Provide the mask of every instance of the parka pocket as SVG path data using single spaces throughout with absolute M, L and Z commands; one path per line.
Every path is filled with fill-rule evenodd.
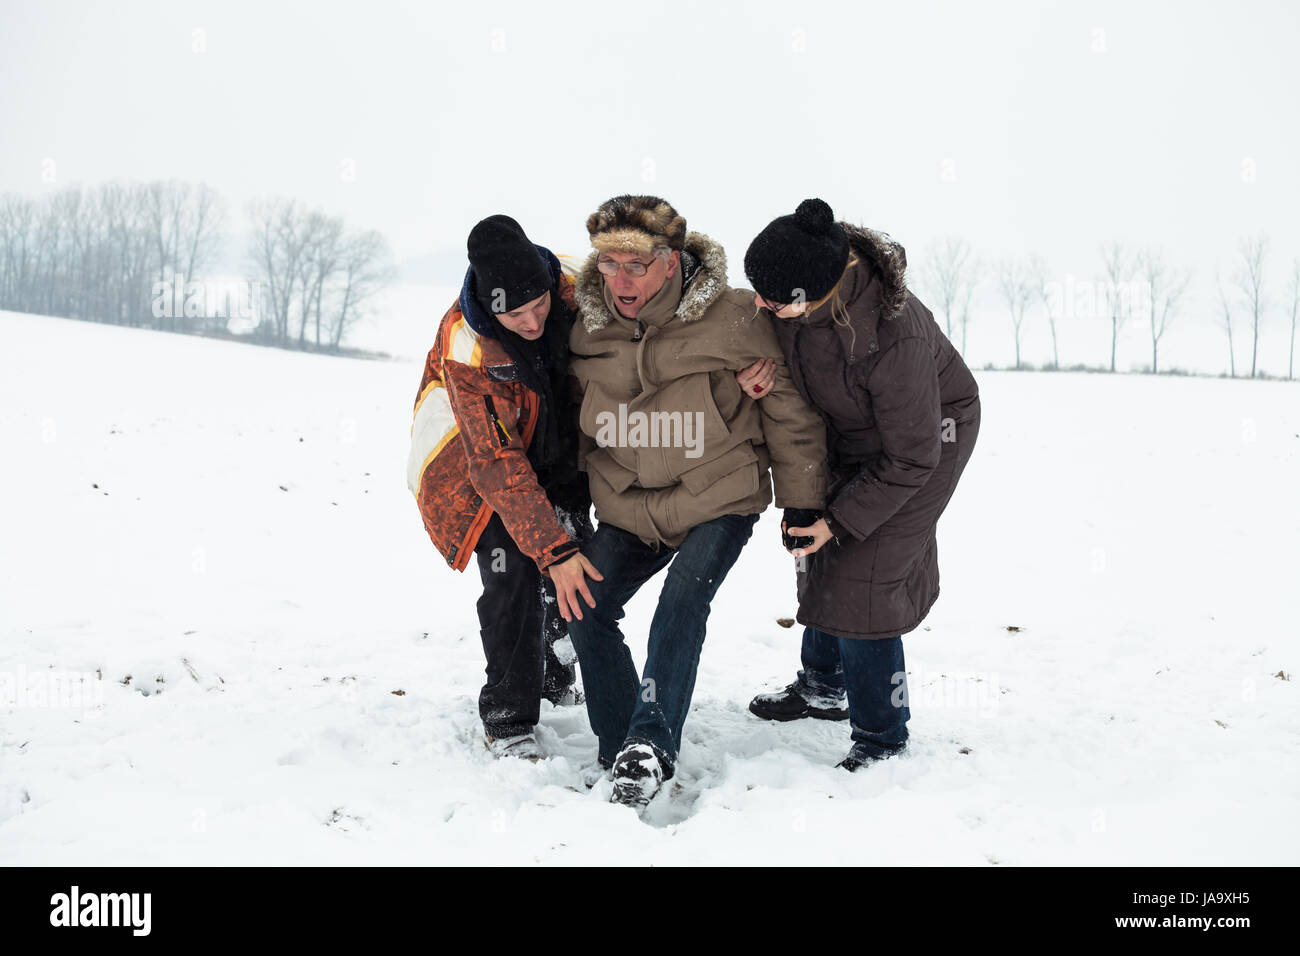
M 709 373 L 693 373 L 667 384 L 645 406 L 656 447 L 640 452 L 650 458 L 642 461 L 644 472 L 664 484 L 670 484 L 684 479 L 685 475 L 709 465 L 735 443 L 730 429 L 719 411 L 713 395 Z
M 617 494 L 622 494 L 636 482 L 637 474 L 619 464 L 610 453 L 611 449 L 598 447 L 589 451 L 586 456 L 587 470 L 589 474 L 594 473 L 599 475 L 611 488 Z
M 697 497 L 716 488 L 720 500 L 736 500 L 758 492 L 759 483 L 758 456 L 749 443 L 743 443 L 732 448 L 718 457 L 682 474 L 680 482 L 692 495 Z M 726 484 L 726 488 L 717 487 Z

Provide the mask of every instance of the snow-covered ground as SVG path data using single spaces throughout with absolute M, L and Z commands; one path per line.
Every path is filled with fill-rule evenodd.
M 980 373 L 985 415 L 979 447 L 940 531 L 943 595 L 925 626 L 905 639 L 913 710 L 911 754 L 850 775 L 832 767 L 848 746 L 844 725 L 761 723 L 744 709 L 752 693 L 786 683 L 796 667 L 799 631 L 775 623 L 793 612 L 793 573 L 769 511 L 715 603 L 676 785 L 640 819 L 580 783 L 596 747 L 582 708 L 544 709 L 540 739 L 553 758 L 537 764 L 492 760 L 481 744 L 475 702 L 483 667 L 474 608 L 478 579 L 450 572 L 427 540 L 404 482 L 406 442 L 419 365 L 341 359 L 0 312 L 0 862 L 16 864 L 447 863 L 1296 864 L 1300 859 L 1300 612 L 1300 384 L 1026 373 Z M 635 600 L 625 626 L 640 660 L 656 585 Z

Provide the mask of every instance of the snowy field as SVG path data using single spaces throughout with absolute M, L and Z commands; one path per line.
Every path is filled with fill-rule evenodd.
M 474 608 L 478 577 L 450 572 L 427 539 L 403 478 L 417 363 L 346 360 L 0 312 L 0 864 L 858 863 L 877 864 L 1293 864 L 1300 853 L 1300 384 L 978 371 L 985 418 L 974 459 L 940 529 L 943 596 L 922 629 L 905 638 L 913 712 L 910 754 L 850 776 L 832 766 L 849 746 L 844 725 L 761 723 L 744 709 L 753 692 L 782 686 L 796 670 L 799 631 L 775 623 L 794 612 L 794 573 L 770 511 L 716 600 L 677 778 L 645 815 L 607 803 L 608 785 L 581 786 L 596 749 L 583 709 L 544 709 L 539 738 L 553 757 L 538 764 L 492 760 L 482 746 L 475 702 L 484 669 Z M 633 602 L 625 627 L 640 661 L 656 585 Z

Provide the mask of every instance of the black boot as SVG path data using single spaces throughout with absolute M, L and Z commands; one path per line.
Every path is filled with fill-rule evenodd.
M 807 695 L 800 691 L 797 680 L 779 692 L 757 695 L 749 704 L 749 711 L 764 720 L 789 721 L 807 717 L 816 719 L 837 721 L 848 720 L 848 706 L 842 698 Z
M 610 801 L 642 810 L 660 790 L 664 781 L 672 777 L 672 770 L 655 746 L 645 741 L 627 741 L 616 757 L 613 768 L 613 790 Z
M 854 772 L 862 767 L 888 758 L 903 753 L 906 748 L 906 742 L 894 748 L 881 751 L 870 751 L 858 744 L 854 745 L 849 752 L 835 767 Z

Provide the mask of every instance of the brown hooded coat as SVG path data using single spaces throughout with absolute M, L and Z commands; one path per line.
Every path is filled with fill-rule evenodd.
M 935 529 L 974 447 L 980 424 L 979 392 L 971 372 L 924 305 L 905 288 L 905 251 L 885 235 L 842 223 L 849 235 L 851 248 L 858 261 L 847 270 L 837 292 L 850 320 L 845 324 L 832 320 L 832 298 L 801 319 L 775 319 L 775 328 L 796 388 L 822 415 L 827 425 L 831 475 L 827 521 L 838 536 L 807 559 L 806 570 L 797 575 L 800 623 L 840 637 L 877 639 L 897 636 L 917 628 L 940 593 Z

